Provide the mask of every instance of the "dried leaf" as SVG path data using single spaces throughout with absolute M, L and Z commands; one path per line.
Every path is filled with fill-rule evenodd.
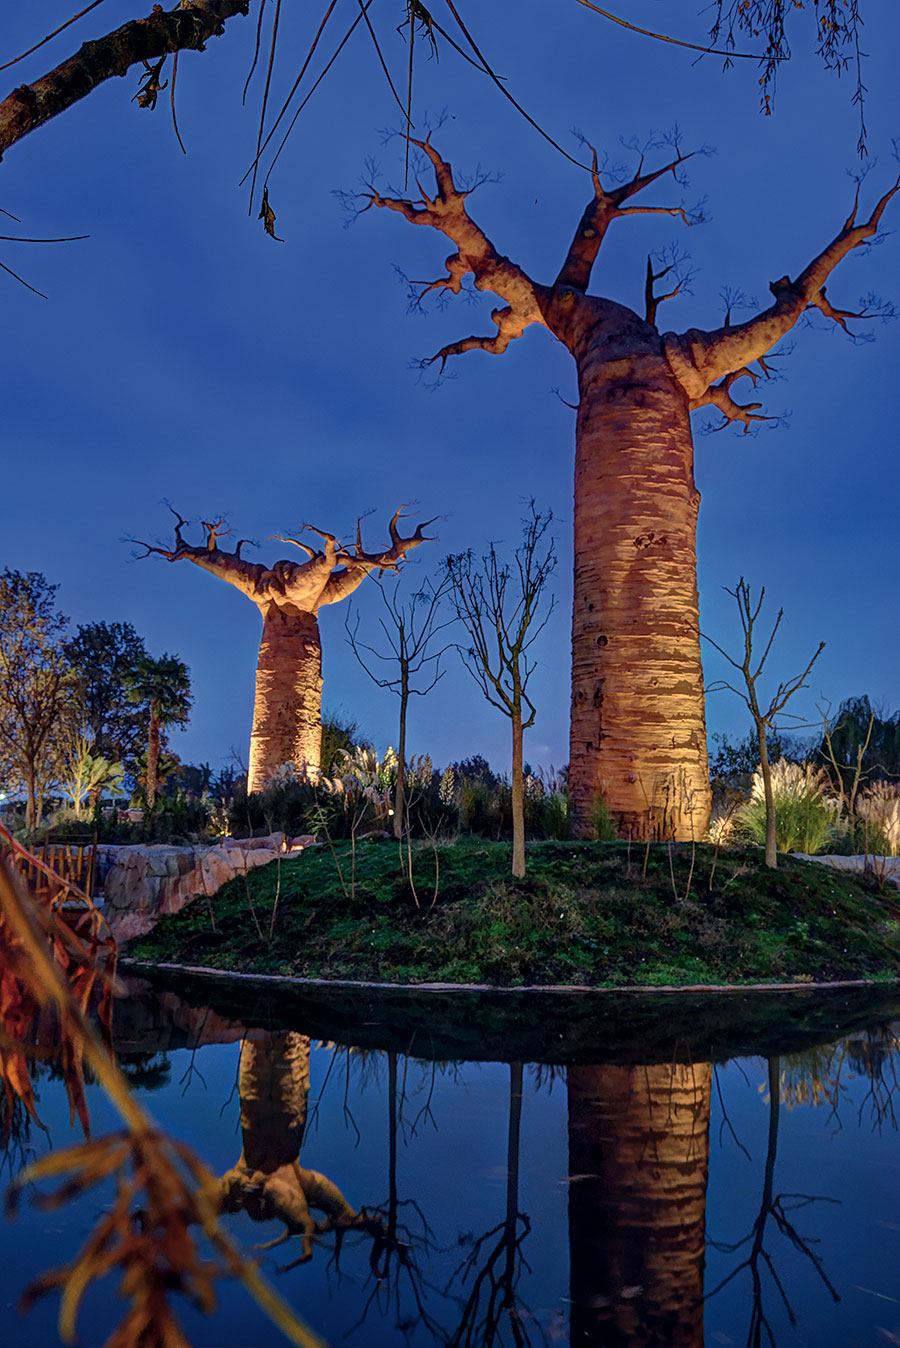
M 268 189 L 264 187 L 262 197 L 261 209 L 257 218 L 263 220 L 265 232 L 271 237 L 277 241 L 284 241 L 280 237 L 275 234 L 275 221 L 276 217 L 274 212 L 270 205 L 268 195 Z

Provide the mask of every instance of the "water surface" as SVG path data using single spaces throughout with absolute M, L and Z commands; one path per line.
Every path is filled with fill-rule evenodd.
M 765 999 L 533 999 L 432 1001 L 368 997 L 292 999 L 256 988 L 241 991 L 180 981 L 177 991 L 146 988 L 117 1009 L 119 1057 L 155 1118 L 198 1151 L 219 1178 L 225 1222 L 247 1247 L 280 1241 L 258 1255 L 280 1290 L 328 1343 L 367 1348 L 395 1345 L 589 1345 L 594 1348 L 900 1344 L 900 1146 L 897 1132 L 900 999 L 857 994 Z M 12 1309 L 22 1288 L 36 1273 L 70 1259 L 106 1200 L 102 1190 L 49 1214 L 26 1202 L 15 1221 L 0 1225 L 4 1343 L 39 1348 L 56 1343 L 56 1303 L 47 1299 L 23 1318 Z M 240 1288 L 223 1282 L 219 1311 L 210 1319 L 184 1306 L 181 1322 L 195 1345 L 275 1345 L 284 1341 Z M 19 1125 L 6 1158 L 7 1175 L 29 1157 L 75 1141 L 62 1084 L 43 1075 L 38 1106 L 50 1137 Z M 89 1294 L 80 1323 L 82 1344 L 101 1344 L 122 1312 L 111 1284 Z M 88 1088 L 94 1135 L 119 1125 L 98 1089 Z M 315 1232 L 325 1212 L 345 1231 Z

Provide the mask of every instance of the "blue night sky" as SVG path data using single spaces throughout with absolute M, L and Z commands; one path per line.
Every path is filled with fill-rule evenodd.
M 266 237 L 238 182 L 253 157 L 264 67 L 240 102 L 254 47 L 255 20 L 236 18 L 205 53 L 181 56 L 176 96 L 185 157 L 173 134 L 166 90 L 153 114 L 133 103 L 139 75 L 111 82 L 6 153 L 0 201 L 30 235 L 91 235 L 58 248 L 4 244 L 0 258 L 50 297 L 41 300 L 7 277 L 2 282 L 6 315 L 0 565 L 45 572 L 72 622 L 131 620 L 153 654 L 176 652 L 191 668 L 196 700 L 190 728 L 172 740 L 183 760 L 222 765 L 232 747 L 246 757 L 260 619 L 251 602 L 187 563 L 131 562 L 125 535 L 165 541 L 171 532 L 163 497 L 192 519 L 228 512 L 237 536 L 259 539 L 263 561 L 286 553 L 268 537 L 308 521 L 346 536 L 365 510 L 368 546 L 387 543 L 387 521 L 398 503 L 418 500 L 423 518 L 439 514 L 439 541 L 415 552 L 411 589 L 449 552 L 497 541 L 512 552 L 529 497 L 558 519 L 557 609 L 537 648 L 537 723 L 525 739 L 530 762 L 560 766 L 567 760 L 573 437 L 574 363 L 550 334 L 533 327 L 499 359 L 478 352 L 459 358 L 444 385 L 431 390 L 409 363 L 470 332 L 489 333 L 493 296 L 410 317 L 394 264 L 416 279 L 440 276 L 448 241 L 389 212 L 366 212 L 347 230 L 333 190 L 357 186 L 367 155 L 376 158 L 389 182 L 402 181 L 402 142 L 383 139 L 401 120 L 362 24 L 302 115 L 268 185 L 283 244 Z M 760 116 L 757 65 L 745 60 L 723 74 L 721 61 L 625 32 L 571 0 L 469 0 L 461 9 L 483 51 L 533 118 L 575 154 L 574 126 L 626 167 L 635 164 L 619 140 L 680 126 L 685 148 L 708 144 L 716 153 L 691 161 L 687 203 L 707 197 L 708 222 L 690 230 L 664 216 L 617 221 L 595 266 L 592 290 L 640 308 L 647 252 L 677 240 L 693 255 L 694 290 L 663 308 L 661 328 L 717 327 L 726 285 L 767 303 L 769 281 L 799 271 L 843 225 L 852 201 L 858 127 L 852 71 L 837 79 L 814 58 L 812 14 L 796 15 L 795 56 L 779 77 L 774 117 Z M 896 380 L 900 324 L 856 325 L 876 341 L 854 344 L 822 320 L 799 329 L 781 381 L 761 390 L 766 411 L 791 413 L 787 426 L 697 437 L 701 619 L 703 630 L 733 648 L 738 616 L 723 588 L 744 575 L 787 612 L 772 671 L 797 674 L 821 639 L 828 644 L 798 711 L 863 692 L 893 711 L 898 697 Z M 413 120 L 447 111 L 435 143 L 459 170 L 499 173 L 468 205 L 495 245 L 543 282 L 553 280 L 591 190 L 587 176 L 541 139 L 489 82 L 442 45 L 440 60 L 417 61 Z M 410 752 L 430 752 L 437 766 L 480 751 L 499 767 L 508 764 L 508 722 L 486 704 L 454 655 L 437 690 L 412 709 Z M 865 214 L 893 179 L 900 8 L 889 0 L 865 0 L 870 174 L 862 189 Z M 373 688 L 345 643 L 343 605 L 322 612 L 326 708 L 349 712 L 382 750 L 395 736 L 396 699 Z M 897 235 L 843 262 L 828 285 L 832 303 L 852 309 L 868 291 L 897 299 Z M 124 0 L 108 0 L 75 28 L 4 74 L 8 88 L 41 75 L 86 40 L 144 12 Z M 280 106 L 325 5 L 285 3 L 270 105 Z M 2 61 L 28 46 L 71 14 L 75 0 L 48 0 L 4 13 Z M 694 3 L 630 0 L 631 20 L 702 42 L 705 22 Z M 377 0 L 371 12 L 398 85 L 404 82 L 407 47 L 395 31 L 405 6 Z M 728 694 L 714 695 L 708 709 L 710 731 L 744 734 L 740 705 Z M 362 632 L 374 637 L 379 597 L 369 585 L 356 592 Z M 355 0 L 338 3 L 329 50 L 357 11 Z M 678 204 L 683 194 L 664 179 L 647 202 Z M 900 198 L 885 217 L 888 232 L 900 226 Z M 710 679 L 723 672 L 706 651 Z M 434 17 L 452 24 L 441 0 Z

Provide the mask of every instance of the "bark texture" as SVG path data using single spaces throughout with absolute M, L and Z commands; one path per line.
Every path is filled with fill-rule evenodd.
M 304 764 L 310 773 L 320 769 L 322 664 L 318 621 L 315 613 L 291 610 L 273 604 L 264 612 L 262 636 L 257 666 L 254 714 L 250 745 L 248 792 L 261 790 L 273 765 L 288 763 Z
M 711 1065 L 663 1065 L 643 1067 L 594 1066 L 568 1068 L 571 1282 L 571 1343 L 574 1348 L 639 1348 L 703 1348 L 703 1284 L 711 1086 Z
M 574 501 L 574 598 L 572 640 L 572 696 L 569 796 L 575 836 L 595 836 L 597 800 L 602 798 L 621 837 L 700 838 L 708 825 L 708 771 L 695 558 L 699 496 L 693 479 L 693 451 L 687 402 L 662 355 L 658 334 L 630 314 L 580 298 L 572 348 L 578 367 L 580 395 L 577 426 Z
M 899 181 L 880 198 L 867 221 L 857 222 L 857 202 L 840 231 L 794 280 L 787 275 L 769 284 L 774 303 L 746 322 L 680 334 L 658 331 L 658 306 L 681 289 L 676 278 L 665 294 L 654 293 L 654 284 L 673 269 L 646 270 L 644 319 L 627 307 L 586 293 L 596 258 L 612 222 L 636 214 L 658 214 L 693 222 L 683 207 L 637 204 L 634 200 L 664 177 L 678 179 L 687 156 L 677 150 L 670 162 L 646 173 L 641 163 L 631 180 L 606 187 L 593 150 L 592 193 L 554 283 L 540 285 L 497 249 L 467 212 L 468 190 L 456 187 L 451 166 L 428 141 L 415 141 L 434 169 L 435 192 L 412 200 L 384 197 L 371 185 L 364 206 L 392 209 L 412 224 L 430 226 L 451 239 L 456 249 L 445 261 L 446 274 L 418 288 L 418 300 L 432 290 L 459 295 L 469 273 L 477 290 L 494 292 L 503 302 L 491 315 L 497 332 L 451 342 L 422 366 L 475 350 L 499 355 L 532 324 L 546 327 L 567 346 L 576 361 L 579 383 L 575 489 L 575 589 L 569 815 L 575 837 L 593 836 L 601 800 L 623 836 L 699 839 L 707 829 L 710 805 L 699 638 L 695 533 L 699 497 L 694 484 L 689 411 L 710 405 L 746 429 L 762 417 L 758 402 L 740 405 L 730 391 L 737 380 L 767 377 L 766 355 L 811 307 L 841 326 L 866 314 L 836 309 L 826 295 L 825 282 L 843 257 L 872 239 Z

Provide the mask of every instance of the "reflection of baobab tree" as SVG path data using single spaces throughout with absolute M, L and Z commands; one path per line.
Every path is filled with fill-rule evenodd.
M 528 1267 L 522 1254 L 522 1246 L 531 1229 L 529 1218 L 518 1210 L 519 1161 L 523 1076 L 521 1061 L 510 1064 L 506 1204 L 503 1220 L 474 1241 L 464 1262 L 451 1279 L 447 1291 L 452 1291 L 457 1281 L 464 1294 L 468 1290 L 458 1326 L 448 1339 L 451 1348 L 469 1348 L 474 1345 L 484 1348 L 509 1342 L 520 1348 L 533 1343 L 528 1326 L 535 1320 L 516 1298 L 516 1285 L 523 1266 Z
M 241 1044 L 239 1086 L 241 1110 L 242 1152 L 236 1164 L 219 1179 L 216 1197 L 219 1210 L 229 1212 L 243 1211 L 256 1221 L 278 1220 L 285 1226 L 282 1234 L 261 1248 L 271 1248 L 299 1236 L 301 1253 L 287 1268 L 311 1259 L 315 1239 L 330 1230 L 340 1235 L 349 1229 L 378 1230 L 381 1224 L 354 1209 L 330 1178 L 300 1165 L 299 1153 L 305 1129 L 309 1088 L 309 1038 L 294 1031 L 273 1033 L 261 1031 L 251 1033 Z
M 772 1057 L 768 1063 L 769 1117 L 766 1158 L 760 1208 L 749 1234 L 739 1241 L 732 1243 L 708 1241 L 713 1248 L 726 1253 L 734 1253 L 747 1247 L 746 1257 L 706 1295 L 707 1301 L 746 1270 L 751 1274 L 752 1306 L 746 1341 L 748 1348 L 758 1348 L 765 1341 L 775 1348 L 775 1340 L 770 1320 L 765 1311 L 763 1272 L 767 1271 L 792 1326 L 796 1326 L 797 1318 L 770 1248 L 765 1244 L 768 1234 L 780 1233 L 792 1248 L 809 1260 L 835 1302 L 841 1299 L 825 1272 L 822 1259 L 813 1249 L 814 1240 L 799 1234 L 790 1215 L 816 1202 L 834 1202 L 838 1200 L 797 1193 L 775 1193 L 774 1183 L 782 1092 L 780 1057 Z
M 603 1065 L 568 1068 L 571 1345 L 622 1348 L 645 1344 L 679 1348 L 703 1348 L 704 1234 L 709 1155 L 709 1125 L 712 1075 L 710 1064 L 659 1064 L 634 1067 Z

